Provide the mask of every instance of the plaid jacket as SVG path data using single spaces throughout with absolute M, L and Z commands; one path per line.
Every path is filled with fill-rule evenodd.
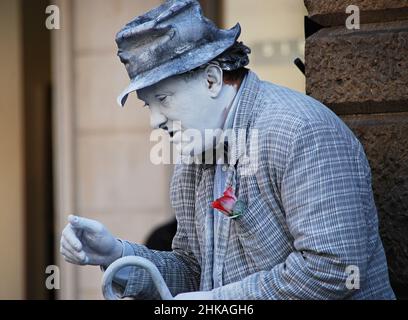
M 214 231 L 213 216 L 210 205 L 213 200 L 214 165 L 176 165 L 171 185 L 171 200 L 178 222 L 178 230 L 173 242 L 173 252 L 152 251 L 141 245 L 131 244 L 135 254 L 149 259 L 156 264 L 173 294 L 194 291 L 212 291 L 216 299 L 395 299 L 388 277 L 387 264 L 378 228 L 378 218 L 371 185 L 371 171 L 362 145 L 347 126 L 333 112 L 317 101 L 303 94 L 261 80 L 250 71 L 238 107 L 234 129 L 258 129 L 258 157 L 257 170 L 251 174 L 242 175 L 243 165 L 239 162 L 230 164 L 226 186 L 232 186 L 240 199 L 248 205 L 244 215 L 234 220 L 224 217 Z M 133 267 L 123 295 L 144 299 L 158 299 L 157 292 L 145 271 Z M 213 264 L 214 242 L 217 246 L 218 265 Z M 214 287 L 213 274 L 222 279 L 222 285 Z M 214 234 L 218 237 L 215 243 Z

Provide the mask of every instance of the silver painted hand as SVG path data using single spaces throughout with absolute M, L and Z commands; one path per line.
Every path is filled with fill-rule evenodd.
M 69 222 L 62 232 L 60 251 L 66 261 L 73 264 L 82 265 L 100 265 L 106 267 L 122 256 L 122 243 L 113 236 L 101 222 L 71 215 L 67 218 Z

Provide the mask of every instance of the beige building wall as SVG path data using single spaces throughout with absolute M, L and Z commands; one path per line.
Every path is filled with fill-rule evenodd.
M 127 0 L 60 0 L 62 19 L 62 29 L 54 33 L 54 76 L 57 81 L 57 96 L 56 100 L 57 116 L 56 122 L 57 152 L 57 204 L 59 219 L 59 231 L 65 225 L 67 216 L 73 213 L 102 222 L 118 237 L 140 243 L 144 241 L 153 228 L 170 220 L 171 216 L 168 193 L 171 167 L 155 166 L 150 162 L 150 150 L 152 145 L 149 141 L 150 131 L 148 109 L 142 109 L 142 105 L 133 94 L 125 108 L 121 108 L 116 105 L 116 98 L 129 82 L 128 76 L 116 53 L 115 34 L 125 23 L 159 3 L 159 1 Z M 71 267 L 61 259 L 62 279 L 60 298 L 85 299 L 101 299 L 101 282 L 102 274 L 98 267 Z M 70 71 L 66 64 L 71 64 L 72 70 L 70 76 L 65 73 Z
M 304 16 L 307 15 L 303 0 L 258 0 L 254 1 L 240 0 L 224 0 L 224 27 L 230 28 L 239 22 L 242 28 L 241 40 L 252 48 L 250 68 L 256 72 L 261 79 L 265 80 L 294 89 L 301 92 L 305 92 L 305 77 L 297 68 L 293 62 L 295 58 L 300 57 L 304 62 Z
M 21 28 L 20 18 L 20 0 L 1 0 L 0 5 L 0 50 L 1 54 L 0 65 L 0 86 L 1 90 L 0 99 L 0 260 L 0 299 L 24 299 L 24 209 L 23 205 L 24 197 L 23 172 L 23 141 L 22 90 L 21 67 L 22 46 L 20 35 Z

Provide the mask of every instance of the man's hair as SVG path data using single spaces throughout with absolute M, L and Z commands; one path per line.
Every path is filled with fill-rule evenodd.
M 201 70 L 205 68 L 209 65 L 218 65 L 223 71 L 223 79 L 224 83 L 232 85 L 240 82 L 249 70 L 245 68 L 249 63 L 249 59 L 248 55 L 251 53 L 251 49 L 245 45 L 241 42 L 235 42 L 235 44 L 231 47 L 215 58 L 211 61 L 182 75 L 187 81 L 199 73 L 197 71 Z
M 232 85 L 239 84 L 246 74 L 248 73 L 249 69 L 243 67 L 233 71 L 224 71 L 223 74 L 223 81 L 225 84 Z

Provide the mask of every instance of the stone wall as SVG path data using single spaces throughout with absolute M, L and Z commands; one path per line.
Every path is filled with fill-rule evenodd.
M 306 93 L 322 102 L 336 112 L 354 132 L 363 144 L 372 168 L 374 193 L 380 218 L 380 231 L 386 251 L 392 285 L 399 298 L 408 298 L 408 58 L 408 0 L 340 0 L 336 1 L 316 0 L 305 0 L 305 4 L 312 20 L 322 25 L 322 29 L 307 39 L 305 52 L 306 68 Z M 347 18 L 346 9 L 350 5 L 356 5 L 360 8 L 361 25 L 359 30 L 348 30 L 345 23 Z

